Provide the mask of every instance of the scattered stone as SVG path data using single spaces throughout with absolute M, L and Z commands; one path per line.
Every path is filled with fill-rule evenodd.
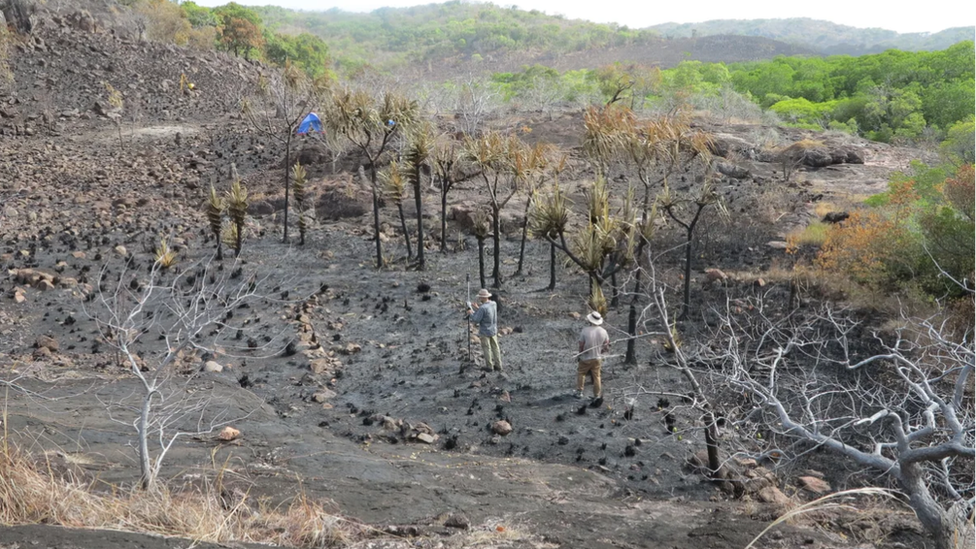
M 35 347 L 38 349 L 46 349 L 51 352 L 55 353 L 59 351 L 59 344 L 57 340 L 49 336 L 42 335 L 38 337 L 35 343 Z
M 829 483 L 813 476 L 802 476 L 797 478 L 801 487 L 806 490 L 815 494 L 822 494 L 832 491 Z
M 223 366 L 215 361 L 207 361 L 204 365 L 203 371 L 211 373 L 219 373 L 223 371 Z
M 417 435 L 416 440 L 428 444 L 432 444 L 438 439 L 433 435 L 427 433 L 421 433 Z
M 118 255 L 124 257 L 128 255 L 127 249 L 123 246 L 119 245 L 114 248 L 114 252 Z
M 230 426 L 226 426 L 219 434 L 217 438 L 223 441 L 232 441 L 240 437 L 240 431 Z
M 788 507 L 791 503 L 791 499 L 775 486 L 768 486 L 758 491 L 757 496 L 760 501 L 777 505 L 783 507 Z
M 728 282 L 729 278 L 724 272 L 719 269 L 715 268 L 705 269 L 705 276 L 704 285 L 708 286 L 712 285 L 716 281 L 723 285 Z
M 322 403 L 335 397 L 337 395 L 334 391 L 327 389 L 322 389 L 312 395 L 312 400 L 317 403 Z
M 452 528 L 465 529 L 465 530 L 470 528 L 470 521 L 464 514 L 458 513 L 452 513 L 445 519 L 444 526 Z
M 499 435 L 505 436 L 511 433 L 513 429 L 511 425 L 507 421 L 503 420 L 499 420 L 492 424 L 492 432 Z

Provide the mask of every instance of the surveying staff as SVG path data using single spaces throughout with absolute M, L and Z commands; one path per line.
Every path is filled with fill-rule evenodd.
M 609 351 L 610 342 L 608 334 L 601 326 L 603 319 L 599 312 L 594 311 L 585 317 L 589 324 L 582 329 L 578 341 L 579 352 L 577 356 L 578 362 L 575 398 L 583 399 L 583 391 L 586 375 L 591 373 L 593 380 L 594 401 L 602 398 L 601 374 L 602 356 Z
M 472 304 L 468 302 L 469 321 L 479 327 L 478 334 L 484 356 L 486 370 L 491 371 L 495 370 L 502 372 L 502 366 L 498 341 L 497 312 L 497 304 L 491 300 L 491 293 L 486 289 L 480 289 L 477 295 L 479 306 L 476 312 L 472 309 Z

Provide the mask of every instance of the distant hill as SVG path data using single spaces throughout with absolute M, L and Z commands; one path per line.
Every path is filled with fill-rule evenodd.
M 755 61 L 782 55 L 818 55 L 818 51 L 768 38 L 740 36 L 712 37 L 708 39 L 667 38 L 654 29 L 631 29 L 625 26 L 600 24 L 487 3 L 451 2 L 402 8 L 382 8 L 369 13 L 351 13 L 333 9 L 322 12 L 295 11 L 271 6 L 253 8 L 270 30 L 283 33 L 309 32 L 325 40 L 333 56 L 345 70 L 354 72 L 358 66 L 372 66 L 380 69 L 406 71 L 415 76 L 432 77 L 453 73 L 508 71 L 537 63 L 562 70 L 593 68 L 615 62 L 657 65 L 665 69 L 685 60 L 716 62 Z
M 910 51 L 925 51 L 941 50 L 961 41 L 975 39 L 976 27 L 959 27 L 947 29 L 936 33 L 900 33 L 879 28 L 857 28 L 809 18 L 792 18 L 788 19 L 718 20 L 689 24 L 667 23 L 648 28 L 666 37 L 701 37 L 715 35 L 736 35 L 761 37 L 782 41 L 815 50 L 823 54 L 837 54 L 860 55 L 880 52 L 890 49 Z

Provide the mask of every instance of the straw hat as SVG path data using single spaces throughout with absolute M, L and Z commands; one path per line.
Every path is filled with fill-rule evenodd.
M 491 293 L 486 289 L 480 289 L 477 295 L 478 298 L 489 299 L 491 298 Z
M 603 323 L 603 317 L 597 312 L 595 311 L 590 313 L 590 314 L 586 316 L 586 320 L 593 325 L 598 326 Z

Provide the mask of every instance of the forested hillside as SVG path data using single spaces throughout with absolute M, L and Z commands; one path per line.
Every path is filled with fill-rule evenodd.
M 698 37 L 727 34 L 770 38 L 815 49 L 825 54 L 838 54 L 859 55 L 882 52 L 888 49 L 915 51 L 944 49 L 960 41 L 974 40 L 974 27 L 956 27 L 933 33 L 900 33 L 880 28 L 857 28 L 809 18 L 791 18 L 786 19 L 720 20 L 684 24 L 668 23 L 649 27 L 665 37 Z

